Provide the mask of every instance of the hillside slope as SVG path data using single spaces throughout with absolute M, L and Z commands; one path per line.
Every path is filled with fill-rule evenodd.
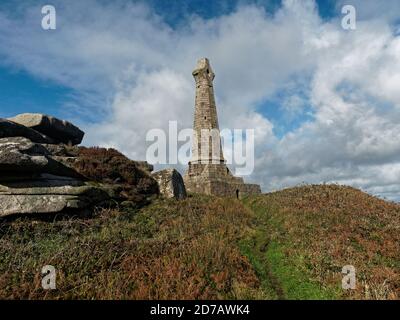
M 400 299 L 400 206 L 371 196 L 353 188 L 332 185 L 298 187 L 264 195 L 246 200 L 246 204 L 251 207 L 258 219 L 258 226 L 252 238 L 253 243 L 259 246 L 264 242 L 264 255 L 251 246 L 249 256 L 258 263 L 264 263 L 263 268 L 268 269 L 272 276 L 272 283 L 280 297 L 296 299 L 308 298 L 317 299 L 325 298 L 386 299 Z M 356 290 L 343 290 L 341 285 L 342 277 L 342 266 L 353 265 L 356 270 Z
M 101 210 L 86 218 L 64 216 L 52 221 L 23 218 L 0 220 L 0 298 L 77 299 L 311 299 L 332 299 L 365 298 L 399 299 L 400 251 L 400 206 L 377 199 L 352 188 L 333 186 L 306 186 L 248 198 L 242 201 L 195 195 L 181 201 L 158 199 L 142 209 Z M 341 290 L 341 270 L 344 265 L 354 265 L 357 272 L 357 290 L 347 291 Z M 53 265 L 57 272 L 57 290 L 48 291 L 42 290 L 40 270 L 45 265 Z

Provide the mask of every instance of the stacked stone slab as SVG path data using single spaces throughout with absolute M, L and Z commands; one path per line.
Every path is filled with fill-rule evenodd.
M 33 142 L 40 143 L 55 143 L 52 139 L 37 131 L 6 119 L 0 118 L 0 138 L 13 137 L 25 137 Z
M 261 193 L 260 185 L 251 184 L 245 184 L 242 178 L 233 176 L 227 166 L 223 156 L 222 148 L 219 133 L 218 119 L 214 94 L 213 82 L 215 75 L 207 58 L 204 58 L 199 60 L 193 74 L 196 84 L 195 110 L 194 119 L 194 135 L 192 151 L 192 158 L 189 163 L 189 167 L 184 177 L 184 180 L 187 191 L 195 193 L 200 193 L 221 196 L 229 196 L 239 198 L 244 195 Z M 207 130 L 210 132 L 208 137 L 203 135 Z
M 56 146 L 67 141 L 71 144 L 79 144 L 83 137 L 83 132 L 68 122 L 44 115 L 38 114 L 25 114 L 12 119 L 0 119 L 0 217 L 16 214 L 55 213 L 68 209 L 83 209 L 106 200 L 108 196 L 106 192 L 93 186 L 86 185 L 83 177 L 73 169 L 54 159 L 53 155 L 48 146 L 52 145 Z M 66 128 L 64 136 L 61 132 Z
M 81 143 L 84 136 L 84 132 L 70 122 L 63 120 L 61 120 L 51 116 L 41 114 L 27 113 L 16 115 L 18 116 L 8 119 L 13 122 L 34 130 L 39 132 L 43 135 L 50 137 L 55 143 L 62 143 L 74 145 L 77 145 Z
M 126 187 L 115 184 L 108 185 L 90 181 L 73 166 L 80 160 L 79 151 L 82 147 L 77 146 L 83 140 L 84 132 L 71 123 L 50 116 L 39 114 L 22 114 L 10 119 L 0 118 L 0 217 L 18 214 L 54 214 L 62 212 L 80 212 L 91 209 L 95 206 L 101 206 L 125 200 L 120 194 L 126 191 Z M 138 170 L 153 170 L 145 161 L 134 165 L 135 171 L 131 174 L 137 174 Z M 131 161 L 126 158 L 126 162 Z

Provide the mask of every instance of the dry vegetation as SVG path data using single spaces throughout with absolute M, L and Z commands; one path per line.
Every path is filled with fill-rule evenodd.
M 207 197 L 195 197 L 182 201 L 158 201 L 138 212 L 119 212 L 115 210 L 103 210 L 94 217 L 85 220 L 73 218 L 53 222 L 31 221 L 26 219 L 4 222 L 1 227 L 0 254 L 0 298 L 37 298 L 158 299 L 210 299 L 233 298 L 263 298 L 262 293 L 258 289 L 258 280 L 247 259 L 240 252 L 236 244 L 250 226 L 251 214 L 240 202 L 233 202 L 229 199 L 211 199 Z M 48 264 L 55 266 L 57 270 L 57 291 L 44 291 L 40 284 L 40 268 Z
M 77 160 L 73 164 L 74 169 L 80 174 L 91 181 L 113 185 L 118 187 L 116 196 L 119 200 L 129 202 L 131 206 L 140 206 L 148 203 L 148 197 L 153 195 L 158 194 L 158 186 L 156 181 L 149 176 L 136 162 L 129 159 L 118 151 L 111 148 L 110 149 L 95 147 L 90 148 L 80 147 L 77 150 Z
M 149 181 L 148 176 L 143 171 L 139 169 L 136 162 L 129 159 L 117 150 L 110 148 L 109 149 L 96 147 L 87 148 L 85 147 L 79 147 L 78 155 L 78 159 L 74 164 L 74 169 L 87 178 L 92 181 L 111 183 L 126 183 L 132 185 L 136 185 L 146 191 L 156 186 L 153 182 L 153 180 Z
M 272 262 L 273 272 L 280 278 L 287 295 L 295 298 L 304 297 L 305 290 L 297 292 L 295 278 L 288 277 L 284 269 L 291 265 L 292 273 L 305 274 L 307 279 L 320 286 L 328 297 L 363 299 L 400 299 L 400 206 L 371 196 L 353 188 L 333 185 L 324 186 L 307 186 L 285 190 L 250 199 L 246 202 L 257 213 L 260 220 L 265 222 L 263 234 L 268 234 L 268 242 L 270 247 L 269 258 Z M 342 267 L 346 265 L 353 265 L 356 269 L 357 281 L 355 290 L 342 291 L 341 287 Z M 311 288 L 311 296 L 315 297 L 315 291 Z
M 242 201 L 202 196 L 193 196 L 183 201 L 157 200 L 143 209 L 102 210 L 87 218 L 65 217 L 51 221 L 22 218 L 0 222 L 0 298 L 113 299 L 346 299 L 400 299 L 400 206 L 372 197 L 352 188 L 333 186 L 306 186 L 249 198 Z M 57 268 L 57 291 L 44 291 L 40 284 L 40 268 L 49 263 Z M 357 271 L 357 288 L 353 291 L 341 290 L 342 266 L 353 264 Z

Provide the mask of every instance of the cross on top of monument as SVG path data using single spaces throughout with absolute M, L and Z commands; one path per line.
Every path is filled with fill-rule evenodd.
M 199 60 L 195 69 L 192 73 L 196 80 L 197 82 L 197 79 L 205 79 L 209 81 L 210 85 L 212 85 L 212 81 L 214 80 L 215 76 L 215 75 L 212 69 L 208 58 L 203 58 Z

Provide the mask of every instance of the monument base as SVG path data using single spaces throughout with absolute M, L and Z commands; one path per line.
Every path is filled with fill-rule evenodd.
M 214 195 L 219 196 L 241 198 L 246 195 L 255 194 L 260 194 L 261 192 L 260 186 L 255 184 L 245 184 L 243 178 L 233 176 L 229 170 L 225 163 L 211 164 L 189 163 L 189 168 L 184 177 L 185 186 L 188 192 Z

